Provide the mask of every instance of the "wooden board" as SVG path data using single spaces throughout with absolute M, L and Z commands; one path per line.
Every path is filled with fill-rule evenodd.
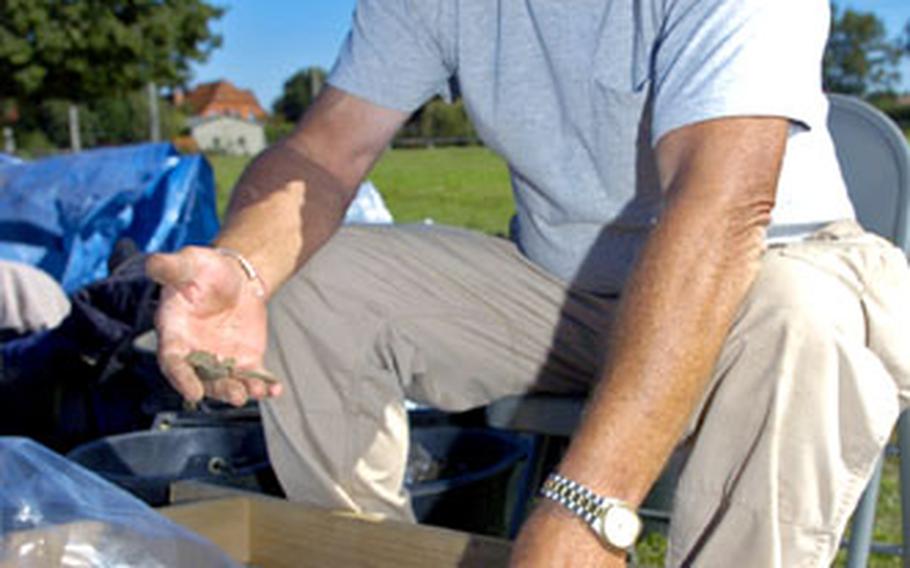
M 191 529 L 214 543 L 233 559 L 241 563 L 249 563 L 252 549 L 250 525 L 251 517 L 250 502 L 247 498 L 218 499 L 191 504 L 166 507 L 158 511 L 175 522 Z
M 317 567 L 344 568 L 355 566 L 386 567 L 434 567 L 463 566 L 494 567 L 507 565 L 510 546 L 507 541 L 438 528 L 325 511 L 260 495 L 218 499 L 169 507 L 159 510 L 166 516 L 210 539 L 239 562 L 269 568 L 312 566 Z

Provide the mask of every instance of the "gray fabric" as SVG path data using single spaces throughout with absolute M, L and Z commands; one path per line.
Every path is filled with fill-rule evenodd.
M 853 216 L 825 124 L 827 107 L 820 83 L 820 63 L 829 21 L 827 0 L 806 0 L 795 5 L 784 0 L 659 0 L 554 2 L 550 0 L 359 0 L 352 31 L 329 78 L 329 84 L 377 104 L 410 112 L 435 94 L 447 94 L 454 79 L 480 137 L 509 163 L 517 205 L 517 243 L 524 254 L 558 277 L 585 289 L 617 293 L 662 206 L 651 147 L 667 132 L 693 122 L 728 116 L 783 116 L 795 122 L 783 167 L 774 226 L 809 226 Z
M 59 283 L 43 271 L 26 264 L 10 261 L 0 260 L 0 329 L 13 331 L 20 334 L 24 334 L 56 327 L 70 311 L 70 303 Z

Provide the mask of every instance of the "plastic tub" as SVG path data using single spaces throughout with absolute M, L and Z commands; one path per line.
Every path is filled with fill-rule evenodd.
M 262 428 L 258 425 L 205 426 L 154 431 L 145 431 L 108 437 L 81 446 L 66 454 L 68 458 L 126 489 L 153 506 L 168 504 L 170 483 L 179 480 L 194 479 L 256 489 L 257 476 L 270 474 L 270 470 Z
M 464 429 L 456 427 L 441 426 L 412 429 L 412 443 L 419 443 L 433 456 L 442 462 L 440 477 L 435 480 L 419 482 L 409 487 L 415 515 L 420 522 L 482 534 L 505 536 L 508 531 L 511 511 L 515 494 L 514 488 L 528 454 L 528 442 L 517 434 L 488 429 Z
M 67 457 L 131 492 L 154 507 L 168 504 L 170 483 L 180 480 L 194 479 L 274 494 L 281 493 L 269 463 L 261 424 L 213 425 L 146 431 L 108 437 L 76 448 Z M 419 444 L 440 464 L 439 477 L 409 485 L 415 515 L 419 522 L 484 534 L 505 535 L 509 525 L 514 483 L 528 454 L 527 442 L 517 434 L 495 430 L 449 426 L 431 426 L 412 428 L 412 444 Z

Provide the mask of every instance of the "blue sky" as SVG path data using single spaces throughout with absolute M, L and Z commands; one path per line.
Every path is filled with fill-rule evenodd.
M 226 78 L 241 87 L 253 89 L 262 105 L 270 109 L 273 102 L 280 94 L 283 82 L 297 70 L 313 65 L 329 68 L 347 31 L 355 0 L 215 0 L 216 4 L 228 6 L 228 12 L 215 27 L 224 37 L 224 45 L 213 54 L 208 62 L 195 68 L 194 83 Z M 910 0 L 845 0 L 840 3 L 855 10 L 876 12 L 885 22 L 890 35 L 895 36 L 910 18 Z M 910 58 L 905 58 L 901 69 L 903 77 L 902 89 L 910 92 Z

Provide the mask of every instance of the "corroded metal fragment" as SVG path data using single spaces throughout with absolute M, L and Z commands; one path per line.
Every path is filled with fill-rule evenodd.
M 208 382 L 230 377 L 245 379 L 257 379 L 270 384 L 278 383 L 277 379 L 271 375 L 251 370 L 241 369 L 236 368 L 236 361 L 232 358 L 219 359 L 217 355 L 207 351 L 197 350 L 186 355 L 185 361 L 192 366 L 200 380 Z

